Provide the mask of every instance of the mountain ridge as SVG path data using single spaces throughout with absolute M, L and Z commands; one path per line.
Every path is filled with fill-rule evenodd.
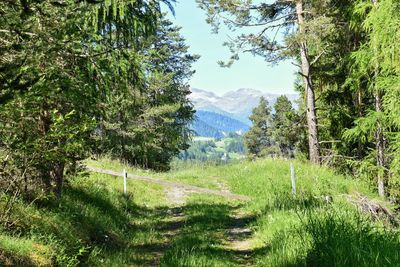
M 251 122 L 248 118 L 252 112 L 253 108 L 257 106 L 262 96 L 266 99 L 271 107 L 273 106 L 279 96 L 286 95 L 296 107 L 295 100 L 299 98 L 299 94 L 294 93 L 292 94 L 280 94 L 265 92 L 256 89 L 248 88 L 239 88 L 239 89 L 227 92 L 220 96 L 212 92 L 196 88 L 191 88 L 191 93 L 189 97 L 193 104 L 196 110 L 214 112 L 240 121 L 251 126 Z

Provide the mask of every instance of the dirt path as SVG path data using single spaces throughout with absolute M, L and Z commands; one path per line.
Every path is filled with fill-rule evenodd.
M 220 191 L 204 188 L 189 185 L 181 183 L 169 181 L 164 180 L 160 179 L 136 175 L 128 174 L 128 178 L 131 179 L 139 180 L 147 182 L 154 183 L 166 186 L 173 188 L 177 188 L 176 190 L 180 189 L 189 191 L 193 193 L 202 193 L 221 196 L 231 199 L 247 201 L 251 199 L 247 196 L 234 194 L 229 192 Z M 107 170 L 91 166 L 87 166 L 86 169 L 90 171 L 115 176 L 121 176 L 121 172 L 116 172 L 111 170 Z
M 173 187 L 171 188 L 165 188 L 166 195 L 168 200 L 172 205 L 177 206 L 182 206 L 185 204 L 188 193 L 187 191 L 180 187 Z
M 226 241 L 225 248 L 233 254 L 236 259 L 238 266 L 252 266 L 254 258 L 253 232 L 249 226 L 250 222 L 254 220 L 254 215 L 250 214 L 245 214 L 237 213 L 230 216 L 231 223 L 230 227 L 225 231 L 225 239 Z
M 213 190 L 155 178 L 140 176 L 128 174 L 128 178 L 163 185 L 169 205 L 163 209 L 159 216 L 163 218 L 153 230 L 165 241 L 160 243 L 150 243 L 138 248 L 137 252 L 143 254 L 148 260 L 142 264 L 149 266 L 159 266 L 163 256 L 177 238 L 188 236 L 187 229 L 194 225 L 205 223 L 201 221 L 209 214 L 205 211 L 202 216 L 190 214 L 186 214 L 186 210 L 191 208 L 186 202 L 187 197 L 193 193 L 205 193 L 224 197 L 230 200 L 250 200 L 247 196 L 233 194 L 225 183 L 216 180 L 216 184 L 219 190 Z M 252 266 L 255 255 L 253 245 L 253 233 L 250 227 L 250 223 L 256 218 L 251 214 L 245 214 L 237 210 L 237 206 L 232 206 L 231 212 L 226 214 L 223 220 L 225 226 L 221 228 L 209 229 L 203 234 L 215 234 L 216 238 L 220 240 L 221 250 L 230 255 L 232 261 L 238 266 Z M 121 176 L 121 172 L 117 172 L 89 166 L 87 169 L 91 171 L 114 176 Z M 211 208 L 207 204 L 203 207 Z

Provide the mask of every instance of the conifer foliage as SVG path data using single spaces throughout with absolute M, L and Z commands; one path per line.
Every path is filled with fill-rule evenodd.
M 188 92 L 186 82 L 192 73 L 190 66 L 198 58 L 188 54 L 184 40 L 179 35 L 179 29 L 163 18 L 159 7 L 162 2 L 171 7 L 172 1 L 143 1 L 123 0 L 80 1 L 64 0 L 59 1 L 31 0 L 12 1 L 0 0 L 0 187 L 8 190 L 29 192 L 38 189 L 60 196 L 65 175 L 76 172 L 78 162 L 92 154 L 109 154 L 114 157 L 151 168 L 166 169 L 171 158 L 186 146 L 190 132 L 187 125 L 193 115 L 192 107 L 187 98 Z
M 289 99 L 285 95 L 278 97 L 274 106 L 274 110 L 272 113 L 267 100 L 262 97 L 259 104 L 253 111 L 249 118 L 252 122 L 253 125 L 244 137 L 245 142 L 249 155 L 253 157 L 267 157 L 265 156 L 278 157 L 293 158 L 301 140 L 302 131 L 302 127 L 300 123 L 300 118 L 298 114 L 294 109 Z
M 251 120 L 253 127 L 245 134 L 245 144 L 248 150 L 248 153 L 255 156 L 262 156 L 268 154 L 268 150 L 271 146 L 271 130 L 270 126 L 271 120 L 271 110 L 268 105 L 268 101 L 263 97 L 261 97 L 259 105 L 253 109 L 251 116 L 248 118 Z
M 238 59 L 240 54 L 248 52 L 274 63 L 280 60 L 290 58 L 299 68 L 299 77 L 297 87 L 300 91 L 303 101 L 300 106 L 301 110 L 298 122 L 305 122 L 308 138 L 308 151 L 304 151 L 302 139 L 299 146 L 313 163 L 322 163 L 370 180 L 376 187 L 380 195 L 399 200 L 399 195 L 400 143 L 399 133 L 400 104 L 399 89 L 400 2 L 393 0 L 360 0 L 356 1 L 344 0 L 339 1 L 327 0 L 316 1 L 310 0 L 257 1 L 209 0 L 197 0 L 198 4 L 208 15 L 207 20 L 216 31 L 223 25 L 237 33 L 235 38 L 230 38 L 225 45 L 232 51 L 232 56 L 227 63 L 221 62 L 222 66 L 228 66 Z M 273 135 L 281 145 L 286 143 L 278 140 L 285 135 L 276 130 L 278 134 Z M 282 122 L 278 111 L 275 118 Z M 299 127 L 300 134 L 305 128 Z

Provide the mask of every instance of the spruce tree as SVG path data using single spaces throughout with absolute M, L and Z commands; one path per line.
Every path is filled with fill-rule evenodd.
M 278 97 L 274 107 L 275 112 L 272 116 L 272 123 L 271 127 L 272 135 L 274 142 L 279 148 L 281 155 L 285 157 L 294 157 L 294 152 L 295 146 L 299 139 L 300 125 L 300 121 L 299 117 L 294 110 L 290 101 L 285 95 Z
M 391 195 L 399 196 L 397 176 L 399 168 L 399 143 L 398 131 L 400 127 L 398 118 L 400 113 L 399 104 L 399 89 L 400 64 L 398 47 L 400 27 L 400 5 L 397 1 L 387 0 L 374 1 L 359 1 L 354 7 L 354 17 L 361 17 L 363 29 L 367 37 L 360 48 L 353 53 L 354 65 L 351 75 L 359 84 L 365 84 L 365 92 L 370 96 L 368 101 L 374 104 L 355 122 L 355 126 L 344 134 L 344 138 L 348 140 L 361 140 L 373 144 L 367 154 L 362 160 L 358 172 L 370 178 L 372 176 L 377 185 L 378 191 L 381 196 L 387 196 L 389 191 L 385 188 L 390 185 Z M 393 176 L 393 181 L 387 178 Z
M 111 99 L 133 85 L 137 90 L 130 101 L 137 101 L 136 94 L 147 81 L 142 75 L 143 66 L 140 55 L 136 52 L 150 36 L 155 34 L 160 18 L 160 1 L 69 1 L 10 1 L 0 0 L 0 154 L 3 160 L 0 172 L 0 186 L 11 184 L 13 190 L 44 189 L 46 193 L 54 192 L 56 196 L 60 197 L 65 174 L 69 171 L 74 172 L 78 161 L 88 156 L 93 147 L 91 135 L 102 131 L 99 122 L 104 118 L 105 112 L 111 105 Z M 141 113 L 136 110 L 136 115 Z
M 268 149 L 272 144 L 270 128 L 271 112 L 268 102 L 264 97 L 261 97 L 260 101 L 258 106 L 253 109 L 252 113 L 249 118 L 252 122 L 252 126 L 250 130 L 245 134 L 244 138 L 245 144 L 247 148 L 249 154 L 257 157 L 266 155 L 269 153 Z

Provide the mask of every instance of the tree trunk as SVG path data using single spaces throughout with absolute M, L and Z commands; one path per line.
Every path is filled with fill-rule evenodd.
M 53 173 L 56 185 L 55 186 L 54 192 L 57 198 L 60 199 L 62 194 L 62 190 L 64 173 L 64 167 L 65 167 L 64 163 L 58 163 L 57 165 L 56 163 L 53 172 Z
M 315 98 L 313 85 L 311 75 L 311 67 L 308 55 L 308 46 L 305 40 L 300 43 L 301 65 L 301 70 L 303 78 L 305 89 L 306 102 L 307 114 L 308 134 L 309 144 L 309 153 L 310 161 L 316 164 L 320 164 L 320 148 L 318 138 L 318 132 L 317 119 L 315 105 Z M 299 29 L 300 33 L 305 33 L 304 24 L 304 19 L 303 0 L 296 1 L 296 10 L 298 22 Z
M 379 196 L 384 197 L 385 195 L 385 172 L 381 170 L 385 167 L 385 139 L 383 129 L 379 120 L 375 134 L 377 166 L 379 167 L 378 175 L 377 176 L 378 190 Z M 382 112 L 382 95 L 379 89 L 375 84 L 374 98 L 376 112 Z M 379 73 L 379 64 L 376 58 L 376 61 L 374 77 L 376 83 L 377 78 Z M 372 0 L 373 3 L 376 9 L 377 8 L 378 0 Z M 374 52 L 377 56 L 377 49 L 378 48 L 374 47 Z
M 51 175 L 47 168 L 45 168 L 41 170 L 41 176 L 44 187 L 45 192 L 47 195 L 51 193 L 51 187 L 52 189 L 51 180 Z

